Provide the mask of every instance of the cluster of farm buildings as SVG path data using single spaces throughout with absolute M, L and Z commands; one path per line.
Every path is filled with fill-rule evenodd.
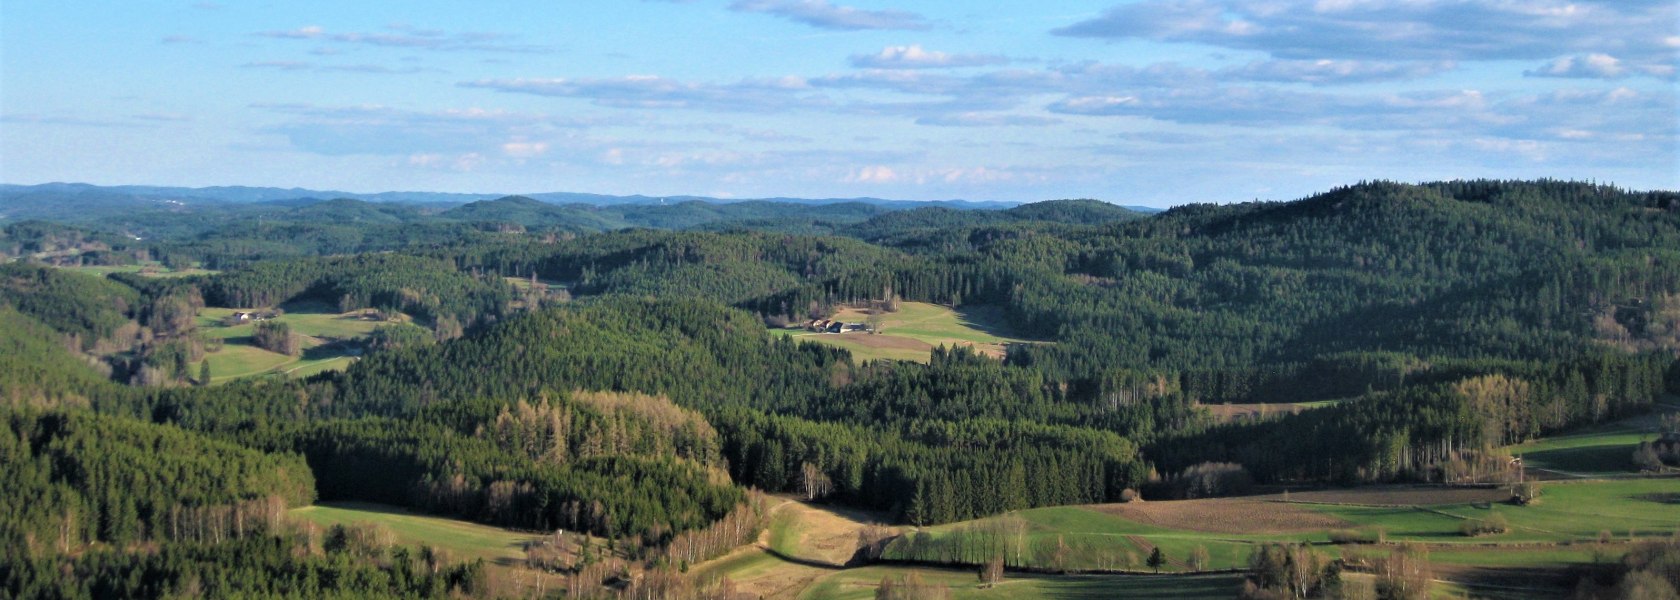
M 815 319 L 806 323 L 804 326 L 805 330 L 821 333 L 840 333 L 850 331 L 867 331 L 868 327 L 863 323 L 846 323 L 840 320 Z

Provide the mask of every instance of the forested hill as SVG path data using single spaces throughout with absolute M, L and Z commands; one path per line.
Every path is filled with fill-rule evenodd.
M 585 194 L 537 194 L 533 196 L 306 195 L 307 190 L 207 188 L 203 189 L 128 187 L 107 188 L 68 184 L 33 186 L 0 186 L 0 222 L 15 224 L 45 221 L 82 226 L 119 253 L 98 258 L 103 261 L 122 261 L 121 254 L 142 251 L 163 256 L 228 256 L 229 246 L 246 248 L 246 256 L 335 254 L 391 250 L 426 240 L 492 239 L 499 234 L 571 235 L 633 228 L 779 231 L 786 233 L 868 235 L 892 227 L 891 221 L 848 230 L 873 218 L 901 211 L 948 211 L 983 219 L 1093 223 L 1141 217 L 1144 212 L 1095 201 L 1054 201 L 1016 207 L 1014 203 L 888 201 L 870 198 L 824 200 L 782 199 L 731 201 L 694 197 L 659 198 L 594 196 Z M 202 245 L 213 239 L 219 248 Z
M 463 205 L 455 217 L 347 201 L 285 208 L 309 217 L 195 232 L 187 241 L 127 241 L 74 225 L 12 223 L 4 232 L 14 260 L 0 274 L 0 401 L 27 489 L 58 490 L 48 512 L 0 522 L 0 540 L 24 540 L 0 595 L 105 581 L 90 560 L 142 568 L 141 543 L 170 558 L 194 553 L 249 592 L 274 565 L 227 554 L 267 543 L 264 561 L 309 544 L 280 527 L 247 527 L 244 517 L 315 499 L 382 502 L 488 524 L 592 533 L 650 569 L 668 568 L 676 544 L 712 557 L 754 537 L 751 487 L 876 510 L 897 523 L 938 524 L 1033 507 L 1226 493 L 1237 482 L 1306 484 L 1441 481 L 1503 471 L 1505 445 L 1647 411 L 1680 383 L 1680 195 L 1556 181 L 1423 183 L 1362 183 L 1291 202 L 1183 206 L 1147 218 L 1092 201 L 1054 201 L 996 212 L 931 208 L 875 213 L 869 205 L 830 204 L 822 216 L 770 206 L 677 203 L 640 213 L 671 228 L 737 210 L 758 212 L 683 230 L 572 231 L 529 225 L 580 211 L 597 220 L 619 213 L 510 198 Z M 341 372 L 212 379 L 200 362 L 211 347 L 241 340 L 207 315 L 301 307 L 340 330 L 382 318 L 372 333 L 334 342 L 359 352 Z M 914 322 L 873 335 L 811 333 L 788 325 L 902 306 L 909 301 L 949 306 L 975 327 L 1006 325 L 1017 338 L 1001 360 L 961 348 L 933 348 L 922 362 L 864 361 L 837 345 L 926 335 Z M 104 433 L 106 450 L 128 457 L 132 446 L 166 447 L 226 460 L 167 463 L 168 473 L 92 459 L 88 432 Z M 1216 423 L 1207 404 L 1325 400 L 1331 406 L 1252 421 Z M 394 576 L 377 594 L 434 596 L 472 589 L 472 571 L 435 570 L 422 594 Z M 219 463 L 250 473 L 241 485 L 197 497 L 180 488 L 214 475 Z M 302 553 L 367 576 L 409 563 Z M 146 501 L 122 502 L 90 483 L 148 482 Z

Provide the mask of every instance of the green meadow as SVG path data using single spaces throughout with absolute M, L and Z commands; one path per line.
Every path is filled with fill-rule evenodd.
M 400 508 L 376 504 L 345 502 L 302 507 L 291 511 L 292 516 L 325 527 L 363 523 L 373 524 L 389 529 L 400 544 L 411 545 L 423 544 L 447 550 L 457 557 L 468 559 L 482 559 L 495 564 L 510 564 L 524 560 L 524 543 L 541 537 L 536 534 L 519 532 L 461 521 L 412 513 Z
M 964 307 L 957 309 L 939 305 L 919 302 L 901 302 L 899 311 L 882 314 L 879 333 L 818 334 L 795 328 L 771 330 L 775 333 L 846 349 L 859 361 L 872 360 L 894 360 L 927 362 L 933 348 L 941 346 L 968 346 L 986 354 L 1001 357 L 1007 344 L 1024 342 L 1011 333 L 1000 311 L 993 307 Z M 845 307 L 830 318 L 850 323 L 866 323 L 869 319 L 868 311 Z
M 1241 577 L 1234 575 L 1159 576 L 1135 575 L 1045 575 L 1009 573 L 997 586 L 983 587 L 974 570 L 918 568 L 890 566 L 870 566 L 840 572 L 821 579 L 796 598 L 800 600 L 867 600 L 875 598 L 875 592 L 883 578 L 900 578 L 913 574 L 927 582 L 948 586 L 955 600 L 1014 599 L 1037 600 L 1071 600 L 1124 598 L 1197 599 L 1226 599 L 1234 597 L 1241 584 Z
M 250 341 L 256 323 L 223 326 L 223 319 L 234 313 L 250 309 L 203 308 L 197 317 L 197 325 L 203 334 L 224 340 L 223 349 L 205 356 L 211 366 L 213 382 L 219 383 L 250 376 L 273 374 L 297 377 L 305 377 L 330 370 L 342 370 L 354 362 L 355 358 L 342 349 L 323 350 L 336 342 L 354 341 L 364 336 L 383 323 L 360 318 L 359 311 L 336 313 L 331 307 L 317 303 L 300 303 L 286 306 L 284 314 L 275 317 L 274 321 L 288 324 L 301 337 L 302 355 L 298 357 L 287 356 L 255 347 Z

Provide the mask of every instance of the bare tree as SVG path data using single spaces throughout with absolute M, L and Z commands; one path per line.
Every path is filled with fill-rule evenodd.
M 984 583 L 986 587 L 994 586 L 1002 581 L 1004 573 L 1004 561 L 1002 556 L 998 556 L 986 562 L 982 567 L 979 575 L 980 581 Z

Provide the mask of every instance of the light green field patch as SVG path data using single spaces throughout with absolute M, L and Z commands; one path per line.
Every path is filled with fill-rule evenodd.
M 213 382 L 219 383 L 242 377 L 274 373 L 297 377 L 306 377 L 326 371 L 345 369 L 357 359 L 346 350 L 330 351 L 323 347 L 334 341 L 349 341 L 364 337 L 385 322 L 363 319 L 359 310 L 346 313 L 324 312 L 330 308 L 318 303 L 290 305 L 290 310 L 272 320 L 288 324 L 302 339 L 303 357 L 289 357 L 258 348 L 250 344 L 256 323 L 246 323 L 230 326 L 222 326 L 224 319 L 236 312 L 249 312 L 253 309 L 202 308 L 195 319 L 202 334 L 224 340 L 223 349 L 206 356 L 211 364 Z
M 1680 505 L 1664 500 L 1680 496 L 1680 478 L 1653 479 L 1550 482 L 1544 485 L 1540 503 L 1524 507 L 1501 507 L 1501 511 L 1515 530 L 1511 539 L 1594 540 L 1603 530 L 1619 537 L 1625 537 L 1630 530 L 1640 537 L 1671 535 L 1680 527 Z M 1468 517 L 1475 517 L 1476 509 L 1465 507 L 1449 507 L 1445 512 Z
M 914 362 L 928 362 L 931 352 L 931 348 L 915 349 L 891 348 L 874 346 L 855 340 L 853 335 L 818 334 L 799 331 L 776 329 L 773 333 L 790 337 L 800 341 L 810 341 L 848 350 L 852 355 L 855 362 L 874 360 L 896 360 Z
M 761 577 L 790 563 L 760 549 L 754 548 L 728 557 L 704 563 L 701 567 L 691 570 L 692 574 L 702 579 L 709 577 L 727 577 L 738 582 Z
M 1675 412 L 1672 407 L 1660 406 L 1651 413 L 1600 425 L 1568 435 L 1547 438 L 1505 448 L 1504 452 L 1522 457 L 1529 467 L 1553 470 L 1572 475 L 1599 476 L 1633 473 L 1638 471 L 1632 460 L 1632 454 L 1640 442 L 1656 439 L 1656 423 L 1659 416 Z
M 358 359 L 356 357 L 348 356 L 337 356 L 333 357 L 313 360 L 303 360 L 289 366 L 283 371 L 286 375 L 298 378 L 304 378 L 328 371 L 341 371 L 346 369 Z
M 1615 562 L 1628 548 L 1620 545 L 1602 546 L 1590 544 L 1539 548 L 1495 548 L 1432 550 L 1429 555 L 1430 562 L 1440 564 L 1489 567 L 1561 567 L 1598 562 Z
M 370 503 L 332 503 L 291 510 L 292 515 L 324 527 L 362 523 L 372 523 L 391 529 L 399 543 L 409 545 L 424 544 L 444 549 L 461 559 L 484 559 L 488 562 L 506 565 L 524 560 L 523 544 L 541 536 L 461 521 L 411 513 L 400 508 Z
M 366 335 L 386 322 L 362 319 L 358 310 L 344 313 L 289 311 L 272 319 L 277 322 L 288 324 L 300 336 L 346 340 Z M 201 330 L 207 334 L 225 339 L 243 337 L 249 337 L 254 329 L 255 323 L 245 323 L 226 327 L 222 326 L 222 320 L 236 312 L 249 312 L 255 309 L 214 308 L 208 307 L 200 310 L 196 321 Z
M 1388 539 L 1430 542 L 1454 542 L 1466 540 L 1458 531 L 1462 519 L 1423 508 L 1413 507 L 1382 507 L 1327 505 L 1304 505 L 1312 510 L 1334 516 L 1354 524 L 1354 529 L 1373 531 L 1379 529 L 1386 533 Z
M 533 286 L 530 277 L 504 277 L 503 279 L 511 285 L 518 291 L 523 292 L 530 290 Z M 549 280 L 538 278 L 536 285 L 540 291 L 547 291 L 559 289 L 564 289 L 568 287 L 564 282 Z
M 984 354 L 1001 357 L 1007 344 L 1024 342 L 1008 328 L 1001 311 L 995 307 L 967 306 L 957 309 L 939 305 L 916 302 L 901 302 L 899 311 L 882 314 L 879 334 L 817 334 L 798 329 L 774 330 L 778 333 L 846 349 L 858 360 L 888 359 L 927 362 L 934 347 L 969 346 Z M 868 323 L 870 316 L 867 310 L 844 308 L 830 318 L 849 323 Z
M 772 517 L 766 533 L 768 546 L 773 550 L 787 556 L 797 556 L 799 551 L 797 544 L 803 537 L 802 526 L 796 515 L 793 511 L 781 511 Z
M 1638 471 L 1632 460 L 1632 454 L 1640 442 L 1655 439 L 1657 435 L 1657 424 L 1661 417 L 1675 412 L 1674 407 L 1658 405 L 1652 412 L 1580 430 L 1569 435 L 1552 437 L 1507 447 L 1503 451 L 1516 456 L 1522 456 L 1528 467 L 1554 470 L 1565 474 L 1583 476 L 1607 476 L 1634 473 Z
M 296 358 L 272 352 L 253 346 L 229 342 L 218 352 L 210 353 L 205 357 L 210 363 L 213 382 L 221 382 L 237 378 L 257 375 L 269 372 L 295 362 Z M 196 376 L 196 367 L 191 373 Z
M 1239 576 L 1229 575 L 1177 576 L 1114 575 L 1080 575 L 1058 576 L 1009 573 L 996 587 L 982 588 L 976 573 L 968 570 L 873 566 L 849 570 L 826 577 L 798 596 L 799 600 L 867 600 L 873 598 L 883 577 L 899 578 L 913 573 L 926 582 L 947 586 L 956 600 L 1014 599 L 1071 600 L 1125 598 L 1199 599 L 1232 598 L 1241 584 Z
M 976 547 L 959 541 L 969 531 L 1012 518 L 1019 518 L 1025 525 L 1018 538 L 1005 533 L 1006 544 L 1018 550 L 1007 550 L 1012 564 L 1021 563 L 1039 567 L 1053 567 L 1054 548 L 1063 547 L 1061 568 L 1080 570 L 1115 570 L 1142 571 L 1151 569 L 1144 563 L 1153 548 L 1160 547 L 1168 563 L 1160 572 L 1186 572 L 1192 551 L 1206 549 L 1208 560 L 1202 569 L 1222 569 L 1243 567 L 1255 544 L 1273 541 L 1301 541 L 1315 537 L 1322 540 L 1325 536 L 1246 535 L 1176 530 L 1140 523 L 1085 507 L 1062 506 L 1025 510 L 1003 516 L 922 529 L 935 544 L 943 542 L 959 547 Z M 887 558 L 929 560 L 927 556 L 918 556 L 911 539 L 905 538 L 887 548 Z M 985 557 L 977 555 L 964 558 L 964 562 L 980 563 Z M 1002 531 L 1014 531 L 1005 525 Z
M 160 263 L 146 263 L 131 265 L 59 267 L 63 270 L 84 273 L 101 277 L 114 273 L 139 273 L 148 277 L 168 278 L 215 274 L 219 272 L 195 267 L 186 269 L 174 270 L 163 267 Z

